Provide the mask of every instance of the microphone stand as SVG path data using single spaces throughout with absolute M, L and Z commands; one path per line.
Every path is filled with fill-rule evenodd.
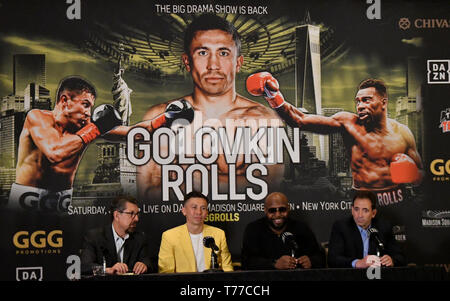
M 219 269 L 218 258 L 216 253 L 215 253 L 213 248 L 211 248 L 211 260 L 210 269 L 205 270 L 203 271 L 208 273 L 215 272 L 223 272 L 223 270 L 221 269 Z

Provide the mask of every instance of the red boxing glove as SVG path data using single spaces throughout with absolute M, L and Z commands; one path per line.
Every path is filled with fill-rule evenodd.
M 277 108 L 281 106 L 285 101 L 283 96 L 279 90 L 279 84 L 277 80 L 268 72 L 261 72 L 250 75 L 247 79 L 246 84 L 247 91 L 254 96 L 264 96 L 267 101 L 272 108 Z
M 397 153 L 392 157 L 390 165 L 390 170 L 391 174 L 392 182 L 397 184 L 404 183 L 412 183 L 418 180 L 420 175 L 419 176 L 419 171 L 417 166 L 413 159 L 407 155 L 402 153 Z
M 87 145 L 100 135 L 100 132 L 97 126 L 93 123 L 89 123 L 78 131 L 76 134 L 77 135 L 82 139 L 84 144 Z
M 153 130 L 155 130 L 165 125 L 166 125 L 166 118 L 164 114 L 162 114 L 151 120 L 151 126 Z
M 187 120 L 190 124 L 194 118 L 194 110 L 192 106 L 189 102 L 184 99 L 174 101 L 167 105 L 165 112 L 151 120 L 151 126 L 153 130 L 155 130 L 163 126 L 170 127 L 174 121 L 178 119 L 182 119 Z

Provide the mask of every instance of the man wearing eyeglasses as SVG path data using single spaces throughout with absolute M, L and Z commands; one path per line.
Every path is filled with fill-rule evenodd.
M 147 242 L 144 233 L 136 231 L 136 227 L 139 220 L 140 211 L 137 200 L 132 197 L 125 196 L 121 196 L 116 198 L 112 201 L 111 212 L 112 223 L 100 228 L 89 231 L 85 238 L 81 255 L 82 273 L 87 274 L 92 272 L 92 266 L 105 264 L 105 270 L 106 274 L 124 274 L 130 272 L 137 274 L 141 274 L 153 271 L 148 254 Z
M 319 268 L 325 266 L 325 256 L 323 250 L 318 244 L 314 234 L 305 223 L 289 218 L 289 205 L 287 197 L 283 193 L 275 192 L 268 195 L 265 201 L 264 207 L 265 217 L 259 219 L 247 225 L 244 233 L 241 258 L 243 269 L 277 269 L 282 270 L 298 268 Z M 293 235 L 287 235 L 289 231 Z

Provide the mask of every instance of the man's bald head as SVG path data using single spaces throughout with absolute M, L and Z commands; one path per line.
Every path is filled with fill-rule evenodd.
M 265 204 L 265 208 L 266 208 L 270 205 L 275 202 L 278 203 L 283 203 L 284 205 L 288 205 L 288 199 L 286 195 L 280 192 L 273 192 L 266 197 Z

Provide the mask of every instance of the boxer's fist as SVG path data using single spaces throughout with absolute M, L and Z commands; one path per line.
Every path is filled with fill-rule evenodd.
M 92 141 L 99 136 L 104 134 L 117 126 L 122 125 L 122 121 L 118 113 L 113 106 L 106 104 L 101 105 L 94 109 L 94 111 L 92 115 L 91 122 L 81 129 L 76 133 L 82 139 L 84 144 L 88 144 Z
M 153 130 L 163 126 L 170 127 L 175 120 L 180 119 L 184 119 L 191 123 L 194 118 L 194 110 L 192 106 L 189 102 L 184 99 L 174 101 L 167 105 L 164 113 L 153 119 L 151 123 Z
M 122 121 L 120 117 L 118 112 L 114 108 L 114 107 L 108 104 L 103 104 L 105 105 L 101 105 L 94 109 L 91 120 L 98 128 L 101 135 L 102 135 L 111 130 L 117 126 L 122 125 Z
M 404 183 L 412 183 L 418 180 L 420 176 L 418 168 L 414 160 L 407 155 L 402 153 L 398 153 L 393 156 L 391 160 L 390 167 L 392 182 L 397 184 Z
M 272 108 L 277 108 L 281 106 L 284 102 L 284 98 L 279 90 L 279 83 L 270 73 L 266 72 L 261 72 L 250 75 L 247 79 L 246 84 L 247 91 L 254 96 L 264 96 Z

